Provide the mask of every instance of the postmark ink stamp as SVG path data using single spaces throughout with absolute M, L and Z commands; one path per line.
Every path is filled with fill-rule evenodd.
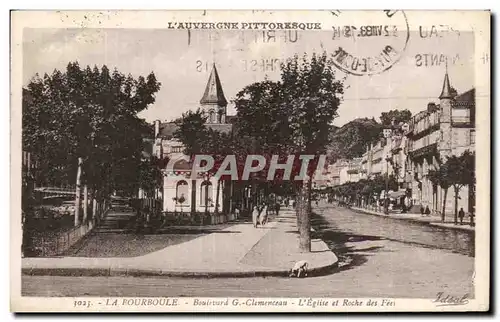
M 380 11 L 366 12 L 367 19 L 363 19 L 363 23 L 354 25 L 351 23 L 357 19 L 350 19 L 353 13 L 348 11 L 337 11 L 333 27 L 333 35 L 332 40 L 339 43 L 333 54 L 335 66 L 346 73 L 359 76 L 379 74 L 389 69 L 399 61 L 406 49 L 409 38 L 409 28 L 407 19 L 405 13 L 400 10 L 384 10 Z M 349 24 L 342 24 L 343 20 L 352 22 Z

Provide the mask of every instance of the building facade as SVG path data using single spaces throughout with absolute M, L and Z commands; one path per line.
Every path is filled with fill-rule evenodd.
M 449 75 L 446 71 L 439 99 L 439 104 L 429 103 L 427 109 L 414 115 L 408 124 L 392 124 L 391 129 L 385 129 L 390 132 L 375 143 L 370 145 L 360 159 L 346 160 L 340 160 L 331 166 L 332 186 L 340 185 L 346 182 L 362 179 L 370 179 L 378 175 L 385 176 L 395 176 L 400 190 L 393 192 L 399 196 L 403 193 L 411 199 L 412 212 L 419 212 L 421 207 L 428 207 L 434 214 L 439 214 L 443 211 L 444 189 L 432 183 L 428 176 L 430 170 L 438 170 L 441 164 L 445 162 L 447 157 L 461 155 L 466 151 L 475 152 L 475 88 L 458 95 L 451 85 Z M 458 198 L 458 209 L 462 208 L 467 212 L 474 212 L 475 202 L 473 187 L 466 186 L 461 188 Z M 449 187 L 445 204 L 445 213 L 449 215 L 455 212 L 453 189 Z M 348 176 L 347 170 L 353 171 L 359 162 L 359 175 L 355 176 Z
M 226 183 L 218 178 L 207 173 L 201 173 L 195 178 L 191 178 L 191 166 L 188 156 L 184 154 L 184 145 L 173 136 L 178 127 L 175 122 L 162 122 L 158 120 L 154 122 L 154 137 L 153 154 L 160 159 L 168 159 L 174 168 L 163 170 L 163 211 L 170 212 L 215 212 L 218 205 L 218 211 L 223 211 L 228 205 L 226 201 L 230 195 L 232 186 L 231 182 Z M 207 117 L 206 126 L 214 130 L 228 133 L 232 132 L 232 124 L 227 122 L 232 118 L 227 115 L 227 103 L 217 69 L 214 64 L 204 92 L 200 101 L 200 107 Z
M 441 213 L 445 191 L 440 187 L 434 184 L 428 179 L 429 170 L 438 170 L 441 164 L 446 162 L 446 158 L 454 155 L 459 156 L 466 151 L 475 152 L 475 89 L 470 90 L 458 95 L 451 85 L 448 73 L 444 77 L 443 86 L 439 98 L 440 104 L 429 103 L 426 110 L 417 114 L 412 118 L 406 135 L 408 139 L 407 148 L 407 165 L 411 179 L 411 190 L 413 203 L 418 206 L 429 207 L 433 213 Z M 472 189 L 466 186 L 461 189 L 458 198 L 458 209 L 462 208 L 468 212 L 474 212 L 474 199 Z M 445 204 L 445 213 L 450 214 L 455 212 L 453 190 L 449 188 Z

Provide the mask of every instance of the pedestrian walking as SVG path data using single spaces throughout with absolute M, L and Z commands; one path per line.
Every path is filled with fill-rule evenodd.
M 463 225 L 463 221 L 465 214 L 464 209 L 463 211 L 463 207 L 461 207 L 459 213 L 458 211 L 458 215 L 460 220 L 460 225 Z
M 256 228 L 258 224 L 259 212 L 257 208 L 257 206 L 253 206 L 252 216 L 252 220 L 254 228 Z
M 263 226 L 267 223 L 268 217 L 268 207 L 266 203 L 263 208 L 259 216 L 259 222 L 261 226 Z
M 469 214 L 470 220 L 470 224 L 469 224 L 472 228 L 475 224 L 474 223 L 474 214 L 475 213 L 471 212 Z
M 426 206 L 425 213 L 426 216 L 430 216 L 431 212 L 428 206 Z
M 424 216 L 425 208 L 422 206 L 421 205 L 420 212 L 422 216 Z
M 276 216 L 279 216 L 280 207 L 280 203 L 276 203 L 275 207 L 276 211 Z

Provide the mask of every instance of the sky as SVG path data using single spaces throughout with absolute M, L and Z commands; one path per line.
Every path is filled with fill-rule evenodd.
M 210 73 L 212 64 L 216 64 L 228 104 L 228 114 L 233 115 L 237 113 L 231 101 L 244 86 L 266 79 L 279 80 L 279 62 L 293 55 L 324 51 L 331 54 L 340 46 L 362 52 L 372 47 L 364 46 L 361 40 L 332 39 L 332 31 L 238 31 L 144 29 L 25 29 L 23 33 L 23 86 L 36 74 L 50 73 L 55 69 L 64 69 L 69 61 L 78 61 L 81 67 L 107 64 L 110 69 L 117 68 L 121 73 L 147 76 L 152 70 L 162 85 L 156 97 L 156 102 L 139 115 L 150 122 L 155 120 L 168 121 L 176 118 L 186 111 L 198 108 Z M 346 77 L 344 99 L 339 108 L 334 124 L 340 126 L 356 118 L 366 117 L 378 119 L 381 113 L 393 109 L 408 109 L 414 114 L 425 109 L 428 102 L 438 102 L 446 67 L 444 57 L 448 57 L 448 71 L 452 85 L 460 94 L 474 87 L 474 41 L 472 33 L 447 32 L 438 28 L 438 32 L 431 35 L 429 29 L 411 30 L 409 40 L 400 60 L 390 69 L 375 75 L 357 76 L 338 71 L 338 77 Z

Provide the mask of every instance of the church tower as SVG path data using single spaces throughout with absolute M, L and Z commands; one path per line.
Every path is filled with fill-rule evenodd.
M 447 66 L 446 70 L 442 89 L 441 93 L 439 97 L 440 101 L 440 109 L 441 113 L 440 118 L 440 126 L 441 136 L 439 144 L 439 152 L 442 157 L 451 155 L 452 139 L 452 102 L 454 98 L 455 94 L 455 90 L 451 87 L 449 78 L 448 73 Z
M 226 122 L 227 101 L 224 95 L 221 83 L 216 67 L 214 62 L 213 67 L 206 86 L 203 96 L 200 101 L 202 111 L 208 115 L 207 123 L 212 124 L 221 124 Z

